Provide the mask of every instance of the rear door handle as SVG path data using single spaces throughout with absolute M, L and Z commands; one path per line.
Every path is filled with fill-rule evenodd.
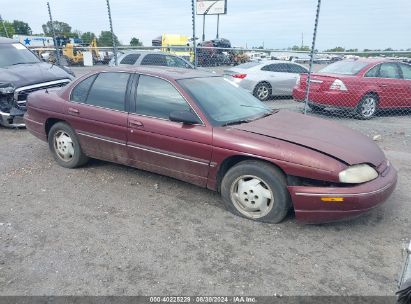
M 144 126 L 142 122 L 133 120 L 130 120 L 129 122 L 129 126 L 132 127 L 136 128 L 140 128 Z
M 68 109 L 68 113 L 72 115 L 79 115 L 79 110 L 74 108 L 69 107 Z

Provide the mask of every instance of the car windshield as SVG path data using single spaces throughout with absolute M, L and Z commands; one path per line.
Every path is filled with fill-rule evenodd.
M 36 56 L 20 43 L 13 43 L 11 44 L 0 44 L 0 68 L 4 68 L 9 66 L 21 64 L 36 63 L 41 62 Z
M 335 63 L 334 63 L 327 66 L 319 71 L 318 73 L 328 74 L 329 73 L 334 74 L 351 75 L 355 75 L 361 70 L 369 64 L 370 63 L 358 61 L 340 61 Z
M 205 78 L 195 78 L 178 80 L 178 82 L 192 97 L 197 103 L 212 124 L 216 126 L 220 126 L 245 122 L 260 118 L 270 114 L 272 110 L 262 103 L 248 92 L 241 88 L 236 84 L 222 77 L 209 77 Z

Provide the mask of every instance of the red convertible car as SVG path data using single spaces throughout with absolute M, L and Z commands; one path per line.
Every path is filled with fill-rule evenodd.
M 38 92 L 29 95 L 25 120 L 28 130 L 34 135 L 47 142 L 56 161 L 63 167 L 72 168 L 84 165 L 90 157 L 127 165 L 176 178 L 203 187 L 220 192 L 226 208 L 235 214 L 254 220 L 276 223 L 281 222 L 293 206 L 297 220 L 309 223 L 327 222 L 358 215 L 385 201 L 395 188 L 397 177 L 396 171 L 376 144 L 366 136 L 332 122 L 285 111 L 272 110 L 232 82 L 215 74 L 182 69 L 132 67 L 111 69 L 86 75 L 76 80 L 63 89 Z
M 309 106 L 314 110 L 322 110 L 327 107 L 335 107 L 347 109 L 354 111 L 357 117 L 361 119 L 370 119 L 376 114 L 377 110 L 392 109 L 402 109 L 411 108 L 411 65 L 401 62 L 377 59 L 359 59 L 357 60 L 345 60 L 334 63 L 324 68 L 317 73 L 312 75 L 310 83 Z M 293 96 L 296 101 L 304 101 L 307 79 L 307 74 L 302 74 L 293 91 Z

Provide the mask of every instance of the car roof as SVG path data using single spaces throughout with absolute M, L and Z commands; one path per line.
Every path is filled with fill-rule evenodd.
M 219 77 L 221 76 L 211 72 L 196 70 L 198 69 L 190 69 L 178 68 L 159 66 L 123 66 L 119 67 L 111 67 L 98 72 L 119 72 L 140 73 L 165 78 L 170 80 L 174 80 L 194 78 Z
M 169 53 L 158 50 L 125 50 L 123 54 L 121 55 L 136 54 L 146 54 L 144 55 L 151 54 L 158 54 L 167 55 L 176 56 L 176 55 Z
M 2 37 L 0 37 L 0 44 L 6 44 L 17 43 L 19 42 L 13 39 Z

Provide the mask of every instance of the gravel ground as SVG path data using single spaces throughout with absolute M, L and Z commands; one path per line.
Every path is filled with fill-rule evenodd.
M 370 136 L 382 135 L 378 143 L 399 171 L 398 188 L 384 205 L 355 220 L 323 225 L 304 225 L 297 223 L 292 213 L 282 224 L 275 225 L 258 223 L 234 216 L 225 210 L 217 194 L 173 179 L 106 162 L 94 160 L 83 168 L 71 170 L 60 167 L 53 161 L 46 144 L 33 137 L 25 130 L 0 129 L 0 295 L 156 295 L 160 294 L 257 295 L 393 295 L 402 263 L 401 249 L 410 237 L 411 193 L 411 125 L 409 116 L 381 116 L 367 122 L 341 118 L 341 123 L 351 126 Z M 291 100 L 273 100 L 268 103 L 274 107 L 298 109 L 302 107 Z

